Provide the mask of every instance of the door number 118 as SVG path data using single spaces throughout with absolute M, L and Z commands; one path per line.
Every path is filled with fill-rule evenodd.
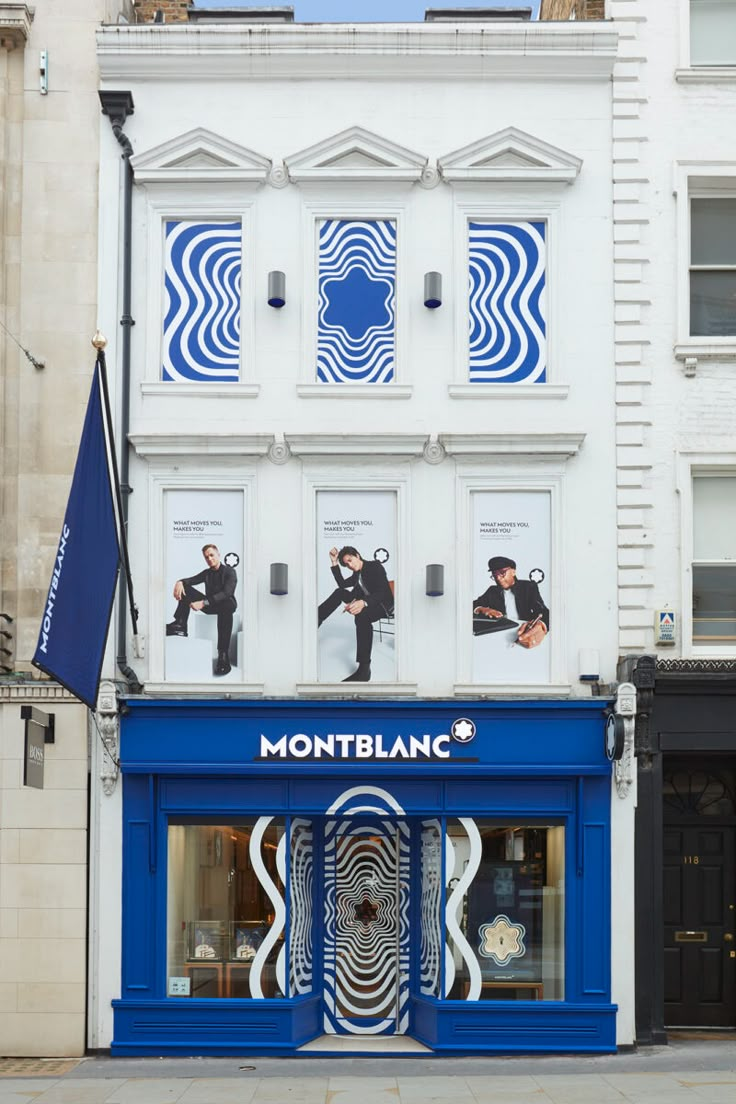
M 682 859 L 684 864 L 692 864 L 696 865 L 699 864 L 699 855 L 683 855 Z

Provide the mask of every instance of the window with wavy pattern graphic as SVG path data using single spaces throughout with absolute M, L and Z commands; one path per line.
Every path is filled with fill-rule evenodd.
M 469 221 L 469 379 L 471 383 L 546 383 L 546 227 L 543 221 L 525 222 Z
M 240 221 L 218 222 L 214 221 L 170 220 L 165 222 L 163 347 L 162 354 L 162 380 L 177 382 L 233 382 L 239 379 L 240 347 L 240 298 L 242 255 L 242 229 Z
M 361 220 L 327 219 L 319 222 L 319 283 L 317 377 L 319 382 L 336 384 L 353 383 L 388 383 L 394 379 L 395 344 L 396 223 L 391 220 Z

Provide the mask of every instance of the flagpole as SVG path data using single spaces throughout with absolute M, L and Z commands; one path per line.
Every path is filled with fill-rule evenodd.
M 134 637 L 138 632 L 138 610 L 135 602 L 127 539 L 123 521 L 124 515 L 114 436 L 108 385 L 105 351 L 101 342 L 105 339 L 96 335 L 93 344 L 97 352 L 96 368 L 99 368 L 105 421 L 108 439 L 118 520 L 119 543 L 126 583 L 132 627 Z

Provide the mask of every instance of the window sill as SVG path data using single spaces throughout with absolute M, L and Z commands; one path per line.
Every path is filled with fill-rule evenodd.
M 413 388 L 409 385 L 385 384 L 343 384 L 314 383 L 297 385 L 297 395 L 302 398 L 313 399 L 408 399 L 412 397 Z
M 335 683 L 304 682 L 296 684 L 296 694 L 303 697 L 326 698 L 343 698 L 368 697 L 388 698 L 416 696 L 417 691 L 417 683 L 411 682 L 384 682 L 356 683 L 346 684 L 341 682 Z
M 675 78 L 678 83 L 690 84 L 703 83 L 731 83 L 736 82 L 736 61 L 733 66 L 720 65 L 708 66 L 698 66 L 683 68 L 675 69 Z
M 736 360 L 736 334 L 733 338 L 713 339 L 698 339 L 686 340 L 674 346 L 675 359 L 685 361 L 689 359 L 700 360 L 719 360 L 723 361 Z
M 521 399 L 528 400 L 534 398 L 549 400 L 554 399 L 558 400 L 567 398 L 569 391 L 569 385 L 534 384 L 467 383 L 448 385 L 448 394 L 450 398 L 463 400 L 474 399 Z
M 262 697 L 264 692 L 264 683 L 223 683 L 204 682 L 200 683 L 156 682 L 145 682 L 144 688 L 146 694 L 153 696 L 165 697 L 208 698 L 226 699 L 233 698 L 255 698 Z
M 226 397 L 256 398 L 260 390 L 260 384 L 230 383 L 217 382 L 209 383 L 199 382 L 186 383 L 158 381 L 140 383 L 140 390 L 142 395 L 160 396 L 215 397 Z
M 486 697 L 499 698 L 528 698 L 531 694 L 535 697 L 552 698 L 568 698 L 573 697 L 571 684 L 542 684 L 520 683 L 515 685 L 509 684 L 455 683 L 453 690 L 455 697 L 470 698 Z

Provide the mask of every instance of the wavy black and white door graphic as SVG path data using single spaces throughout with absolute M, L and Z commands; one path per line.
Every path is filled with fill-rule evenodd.
M 313 974 L 312 966 L 313 960 L 313 909 L 312 905 L 314 885 L 313 832 L 311 820 L 294 816 L 291 821 L 290 836 L 290 924 L 289 995 L 293 997 L 312 992 Z
M 409 885 L 409 827 L 401 820 L 359 818 L 327 821 L 325 833 L 325 1031 L 334 1034 L 402 1034 L 408 1026 L 409 931 L 408 926 Z
M 439 997 L 443 931 L 442 907 L 442 827 L 438 818 L 422 821 L 421 828 L 420 865 L 421 885 L 420 928 L 420 990 L 423 995 Z

